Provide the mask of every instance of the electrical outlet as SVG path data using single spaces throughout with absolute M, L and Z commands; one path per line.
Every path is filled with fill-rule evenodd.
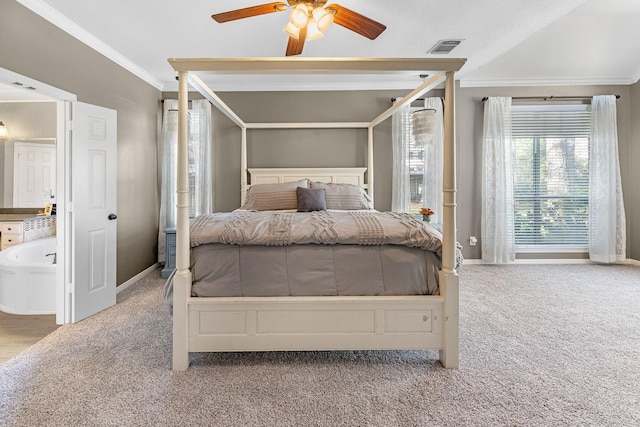
M 477 242 L 477 237 L 475 236 L 470 236 L 469 241 L 470 246 L 476 246 Z

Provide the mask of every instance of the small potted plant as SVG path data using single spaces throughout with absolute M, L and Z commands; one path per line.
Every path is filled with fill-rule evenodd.
M 426 222 L 430 222 L 431 220 L 431 215 L 435 214 L 434 213 L 430 208 L 427 208 L 423 207 L 422 209 L 421 207 L 420 213 L 422 216 L 422 220 Z

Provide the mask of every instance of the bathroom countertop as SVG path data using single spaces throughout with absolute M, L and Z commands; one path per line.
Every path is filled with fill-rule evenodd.
M 0 222 L 18 221 L 22 221 L 24 220 L 39 217 L 35 214 L 0 214 Z

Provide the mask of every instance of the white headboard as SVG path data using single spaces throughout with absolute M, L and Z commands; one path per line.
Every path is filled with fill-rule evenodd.
M 364 177 L 367 168 L 363 167 L 356 167 L 354 168 L 249 168 L 250 180 L 251 184 L 260 184 L 279 183 L 295 181 L 307 178 L 312 181 L 316 181 L 328 183 L 345 183 L 357 185 L 367 188 Z M 241 203 L 244 204 L 246 195 L 247 188 L 242 188 Z

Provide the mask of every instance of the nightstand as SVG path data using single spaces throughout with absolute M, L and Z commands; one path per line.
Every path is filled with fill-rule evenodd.
M 161 272 L 161 278 L 168 278 L 175 269 L 176 267 L 176 228 L 169 228 L 165 230 L 165 263 L 164 267 Z

